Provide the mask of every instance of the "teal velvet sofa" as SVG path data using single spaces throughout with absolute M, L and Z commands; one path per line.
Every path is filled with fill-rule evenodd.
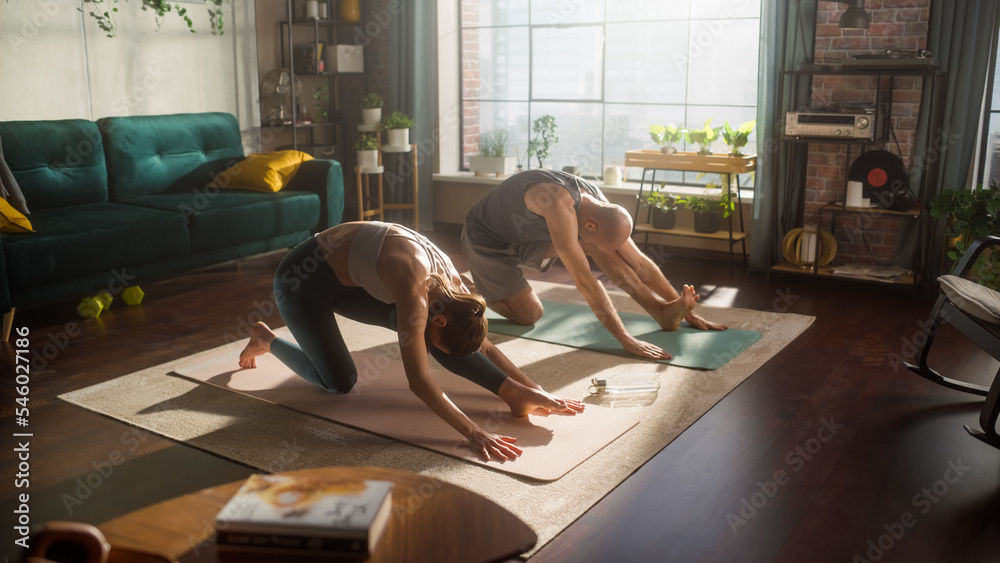
M 0 122 L 3 155 L 27 201 L 34 233 L 4 234 L 0 248 L 0 309 L 4 314 L 3 339 L 7 339 L 15 309 L 91 295 L 102 289 L 120 292 L 126 284 L 136 284 L 201 267 L 292 246 L 316 232 L 341 223 L 344 201 L 343 173 L 338 161 L 317 159 L 304 162 L 288 186 L 276 193 L 206 187 L 216 176 L 245 157 L 237 119 L 225 112 L 150 116 L 114 117 L 94 121 L 78 120 Z

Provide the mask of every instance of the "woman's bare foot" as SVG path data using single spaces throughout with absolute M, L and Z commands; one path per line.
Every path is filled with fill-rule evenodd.
M 525 416 L 536 412 L 540 409 L 542 414 L 548 414 L 554 411 L 572 415 L 584 411 L 584 404 L 578 401 L 565 399 L 559 399 L 540 389 L 530 388 L 510 378 L 506 378 L 496 394 L 507 403 L 513 416 Z
M 245 369 L 256 368 L 256 357 L 270 352 L 270 344 L 276 336 L 266 324 L 258 321 L 252 329 L 250 339 L 247 345 L 240 355 L 239 362 L 240 367 Z
M 692 311 L 699 297 L 695 292 L 693 286 L 688 285 L 684 285 L 679 297 L 665 306 L 662 314 L 656 320 L 665 331 L 674 331 L 678 329 L 682 320 Z

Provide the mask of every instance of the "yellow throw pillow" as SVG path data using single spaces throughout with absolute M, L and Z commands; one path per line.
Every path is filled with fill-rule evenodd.
M 290 150 L 284 150 L 265 153 L 254 153 L 238 163 L 232 166 L 217 176 L 207 187 L 224 188 L 239 188 L 265 192 L 277 192 L 287 185 L 295 175 L 303 162 L 314 159 L 311 155 L 300 151 Z
M 4 199 L 0 198 L 0 232 L 11 234 L 12 233 L 21 233 L 34 232 L 30 222 L 25 216 Z

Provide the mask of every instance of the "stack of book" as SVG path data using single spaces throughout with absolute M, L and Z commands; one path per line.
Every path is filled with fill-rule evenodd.
M 296 477 L 281 475 L 252 475 L 216 517 L 217 544 L 220 551 L 256 552 L 261 554 L 351 557 L 366 558 L 372 553 L 389 520 L 393 482 L 372 480 L 340 480 Z

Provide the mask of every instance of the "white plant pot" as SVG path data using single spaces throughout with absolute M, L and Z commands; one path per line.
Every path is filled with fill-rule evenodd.
M 409 146 L 409 129 L 392 129 L 388 131 L 388 144 L 392 147 L 402 147 Z
M 363 123 L 366 126 L 377 126 L 381 118 L 381 112 L 382 108 L 371 108 L 369 109 L 362 109 L 362 113 Z
M 516 157 L 501 157 L 469 156 L 469 166 L 470 170 L 477 173 L 490 174 L 494 174 L 501 176 L 512 174 L 516 168 Z
M 357 162 L 359 167 L 363 169 L 372 169 L 378 166 L 378 150 L 357 150 Z

